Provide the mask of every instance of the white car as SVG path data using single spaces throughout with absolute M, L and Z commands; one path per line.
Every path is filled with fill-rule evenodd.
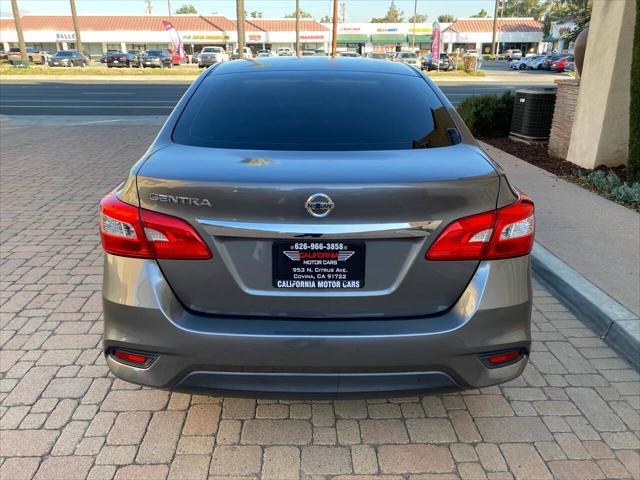
M 223 48 L 218 46 L 205 46 L 196 57 L 197 61 L 199 67 L 202 68 L 206 67 L 229 60 L 229 56 Z
M 517 61 L 514 61 L 510 63 L 510 68 L 513 69 L 520 70 L 524 70 L 528 69 L 530 64 L 540 59 L 543 56 L 534 55 L 536 56 L 533 56 L 527 57 Z
M 252 50 L 248 47 L 243 47 L 243 55 L 244 59 L 253 58 L 253 54 Z M 233 52 L 232 59 L 238 59 L 239 57 L 239 49 L 235 48 Z
M 419 56 L 414 52 L 396 52 L 394 58 L 393 56 L 393 61 L 406 64 L 418 69 L 422 68 L 421 67 L 421 61 Z
M 271 50 L 267 49 L 261 49 L 256 52 L 256 57 L 269 57 L 273 56 Z
M 506 56 L 508 61 L 522 60 L 523 56 L 522 51 L 518 49 L 508 49 L 505 53 Z
M 288 47 L 281 47 L 277 49 L 277 55 L 280 56 L 293 56 L 294 54 L 292 49 Z
M 527 68 L 533 70 L 540 70 L 544 69 L 544 65 L 545 61 L 548 57 L 544 55 L 538 55 L 540 56 L 535 56 L 534 59 L 527 63 Z

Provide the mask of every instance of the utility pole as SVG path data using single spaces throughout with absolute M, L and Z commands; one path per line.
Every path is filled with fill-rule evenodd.
M 238 55 L 240 59 L 244 59 L 245 35 L 245 15 L 244 0 L 236 0 L 237 14 L 236 18 L 237 28 L 238 42 L 237 40 L 238 48 Z
M 78 20 L 76 7 L 75 0 L 70 0 L 70 4 L 74 29 L 75 33 L 75 45 L 77 51 L 82 52 L 83 50 L 82 45 L 80 28 Z
M 152 13 L 152 0 L 145 0 L 146 2 L 146 4 L 145 11 L 147 15 L 151 15 Z
M 415 44 L 416 30 L 416 26 L 417 6 L 417 0 L 414 0 L 414 8 L 413 23 L 413 27 L 412 46 L 412 50 L 415 50 Z
M 167 0 L 168 8 L 168 14 L 170 18 L 172 15 L 172 11 L 171 0 Z
M 296 56 L 300 58 L 300 0 L 296 0 L 295 5 L 296 3 L 295 10 L 295 46 Z
M 498 0 L 495 0 L 494 15 L 493 19 L 492 40 L 491 53 L 496 56 L 496 33 L 497 27 L 498 5 Z
M 346 21 L 346 3 L 344 2 L 343 1 L 340 7 L 341 11 L 341 19 L 342 23 L 345 23 Z
M 13 13 L 15 26 L 18 38 L 19 46 L 21 54 L 21 58 L 23 62 L 28 62 L 28 57 L 26 49 L 22 27 L 20 14 L 19 9 L 17 4 L 17 0 L 11 0 L 12 9 Z
M 332 29 L 332 47 L 331 55 L 334 59 L 337 54 L 337 41 L 338 19 L 338 0 L 333 0 Z

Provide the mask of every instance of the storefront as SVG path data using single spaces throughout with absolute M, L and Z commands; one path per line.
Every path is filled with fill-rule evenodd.
M 170 38 L 163 25 L 163 21 L 171 22 L 181 37 L 186 55 L 192 55 L 198 52 L 205 46 L 220 46 L 230 53 L 237 47 L 237 29 L 235 21 L 220 16 L 176 15 L 169 17 L 155 15 L 135 16 L 95 16 L 79 16 L 83 50 L 96 59 L 109 49 L 122 51 L 173 48 Z M 75 48 L 75 35 L 70 17 L 61 15 L 23 15 L 22 20 L 25 41 L 28 47 L 34 47 L 52 52 Z M 276 50 L 280 47 L 295 48 L 295 19 L 247 19 L 245 27 L 245 44 L 255 52 L 265 48 Z M 303 49 L 320 49 L 328 51 L 330 46 L 330 31 L 320 23 L 304 18 L 300 23 L 300 40 Z M 17 45 L 17 36 L 12 18 L 2 18 L 0 22 L 0 37 L 5 50 Z
M 442 34 L 443 50 L 449 53 L 460 50 L 476 50 L 484 55 L 492 52 L 493 24 L 493 18 L 463 18 L 457 20 L 444 29 Z M 510 49 L 519 49 L 526 54 L 541 53 L 545 48 L 543 40 L 543 24 L 531 18 L 503 18 L 496 21 L 496 40 L 498 44 L 498 54 Z

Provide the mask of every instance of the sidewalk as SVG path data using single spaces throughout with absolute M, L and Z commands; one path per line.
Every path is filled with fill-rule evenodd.
M 486 144 L 481 144 L 490 156 L 504 168 L 512 184 L 533 198 L 536 204 L 536 241 L 635 314 L 640 316 L 640 217 L 637 213 L 495 148 Z

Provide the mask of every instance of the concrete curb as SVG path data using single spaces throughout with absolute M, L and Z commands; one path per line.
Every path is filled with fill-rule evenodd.
M 601 338 L 637 368 L 640 368 L 640 318 L 592 283 L 537 242 L 532 250 L 532 266 L 534 274 L 551 288 L 554 294 L 567 304 L 569 308 L 580 314 L 580 318 Z

